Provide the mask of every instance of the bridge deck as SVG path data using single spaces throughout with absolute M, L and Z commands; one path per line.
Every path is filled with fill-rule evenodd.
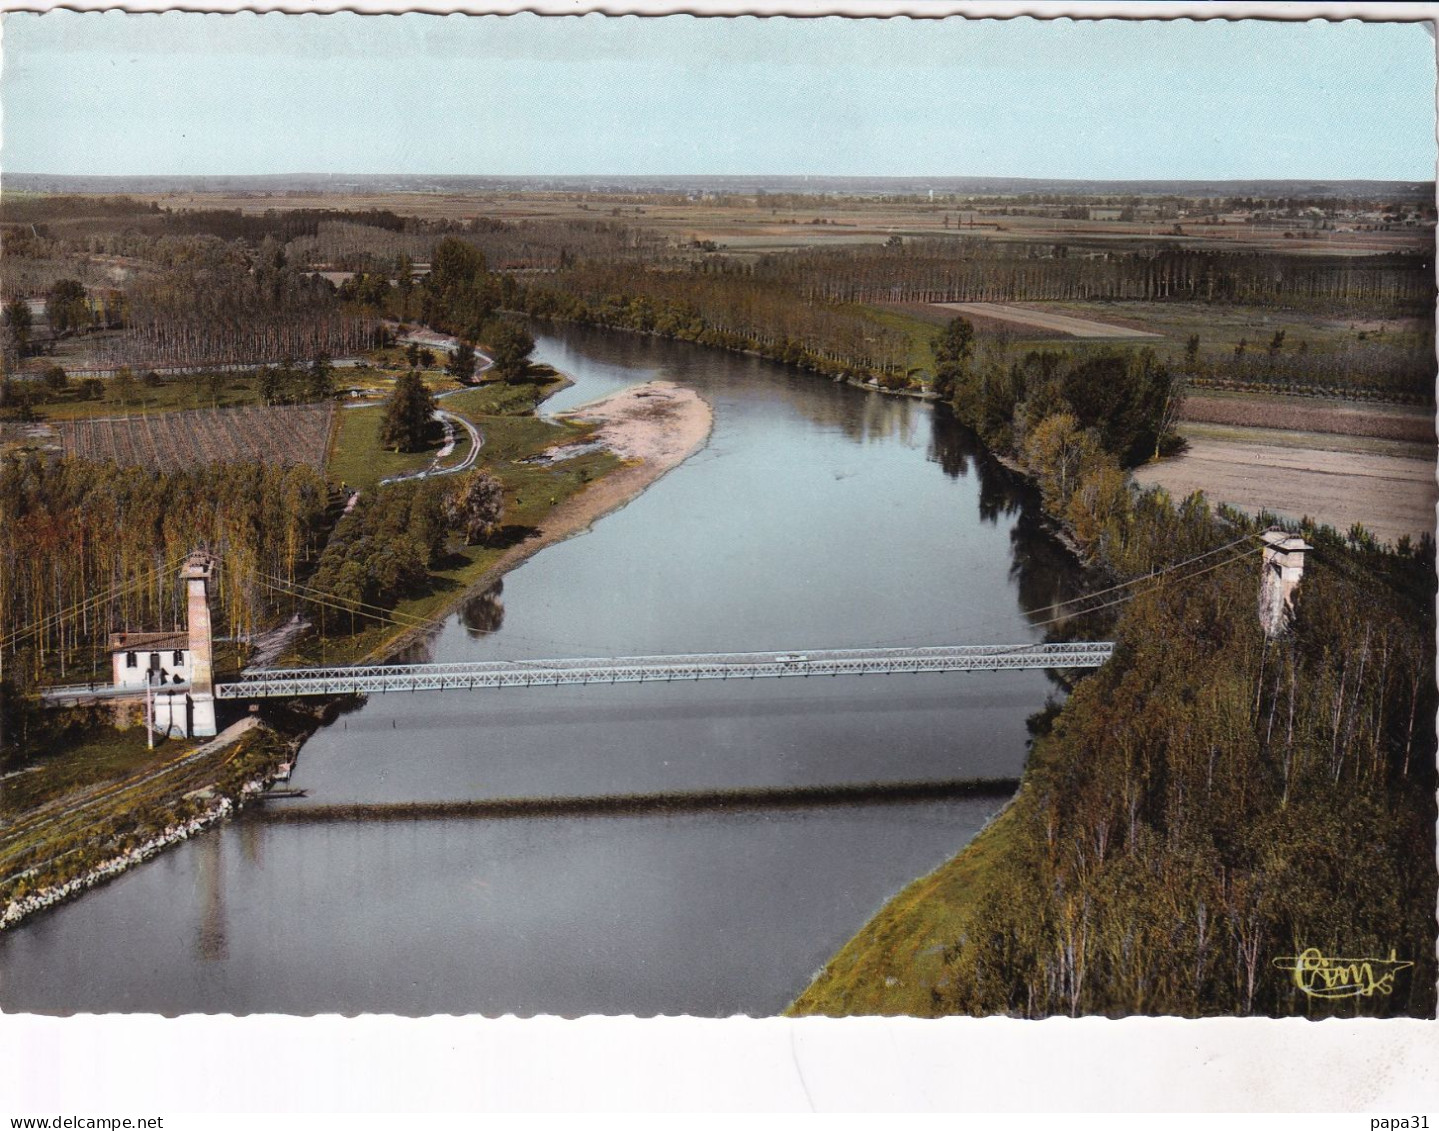
M 246 671 L 237 682 L 217 684 L 215 694 L 221 700 L 408 691 L 708 680 L 1099 667 L 1111 656 L 1114 646 L 1110 641 L 1060 644 L 821 650 L 802 652 L 726 653 L 684 655 L 383 665 Z

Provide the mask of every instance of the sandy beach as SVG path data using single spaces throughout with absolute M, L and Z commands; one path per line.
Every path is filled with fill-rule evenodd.
M 556 417 L 599 424 L 594 438 L 626 463 L 557 507 L 541 527 L 539 534 L 514 549 L 526 557 L 542 547 L 588 528 L 594 521 L 628 502 L 705 445 L 713 427 L 712 407 L 691 390 L 667 381 L 657 381 L 630 387 L 601 400 L 582 405 Z M 491 572 L 513 568 L 509 553 Z

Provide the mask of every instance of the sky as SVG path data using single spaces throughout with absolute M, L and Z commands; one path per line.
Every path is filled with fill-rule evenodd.
M 441 173 L 487 175 L 712 174 L 868 176 L 987 176 L 1104 179 L 1312 178 L 1430 180 L 1435 167 L 1435 44 L 1421 24 L 1148 21 L 908 20 L 487 16 L 229 15 L 54 12 L 5 16 L 0 77 L 0 172 L 71 174 Z

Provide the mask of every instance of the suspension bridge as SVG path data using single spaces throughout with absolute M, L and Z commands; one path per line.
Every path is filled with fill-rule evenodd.
M 1025 669 L 1097 668 L 1111 657 L 1113 642 L 1082 642 L 1070 644 L 812 650 L 805 652 L 715 653 L 659 656 L 377 665 L 244 671 L 237 681 L 215 684 L 216 699 L 247 699 L 345 694 L 570 686 L 575 685 L 830 676 L 991 671 Z
M 627 656 L 246 669 L 231 681 L 215 681 L 212 670 L 209 599 L 214 559 L 201 552 L 190 557 L 183 566 L 189 605 L 188 639 L 173 646 L 173 669 L 165 669 L 165 655 L 138 641 L 119 645 L 114 653 L 115 684 L 43 688 L 42 699 L 55 706 L 144 694 L 155 696 L 155 723 L 196 737 L 215 734 L 214 702 L 319 696 L 698 681 L 1099 668 L 1116 650 L 1113 641 L 982 645 L 965 644 Z M 1051 617 L 1030 624 L 1035 629 L 1124 603 L 1168 579 L 1187 582 L 1263 552 L 1265 561 L 1261 591 L 1270 633 L 1281 627 L 1308 545 L 1280 531 L 1266 531 L 1261 539 L 1250 534 L 1140 577 L 1057 604 Z M 257 575 L 255 581 L 296 600 L 389 621 L 400 628 L 431 628 L 434 624 L 338 597 L 277 577 Z M 138 654 L 149 651 L 148 668 Z

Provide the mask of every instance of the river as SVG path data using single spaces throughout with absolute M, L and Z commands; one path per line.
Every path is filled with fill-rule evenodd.
M 224 824 L 79 899 L 0 936 L 0 1007 L 10 1012 L 189 1012 L 773 1015 L 892 894 L 960 849 L 1004 802 L 1002 796 L 643 815 L 274 824 L 254 814 Z M 714 406 L 715 430 L 705 449 L 587 533 L 546 549 L 449 619 L 429 650 L 439 660 L 1029 641 L 1043 636 L 1033 625 L 1078 584 L 1073 566 L 1039 527 L 1036 501 L 945 415 L 920 402 L 858 390 L 750 357 L 575 328 L 542 333 L 536 354 L 577 380 L 546 407 L 554 412 L 645 380 L 664 378 L 694 388 Z M 282 805 L 608 794 L 1017 777 L 1025 760 L 1026 718 L 1056 692 L 1044 673 L 1015 672 L 379 695 L 316 734 L 304 747 L 291 784 L 309 795 Z

